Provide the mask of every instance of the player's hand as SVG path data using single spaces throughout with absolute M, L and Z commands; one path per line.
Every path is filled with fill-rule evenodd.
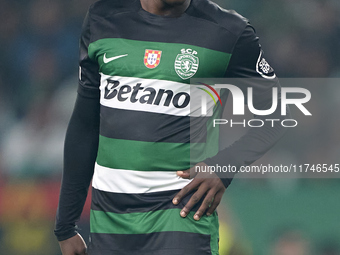
M 198 220 L 202 217 L 205 212 L 208 217 L 213 213 L 219 204 L 226 189 L 219 177 L 215 173 L 211 173 L 207 172 L 206 173 L 200 172 L 193 176 L 193 170 L 190 177 L 190 169 L 183 171 L 177 171 L 177 175 L 183 178 L 188 179 L 195 178 L 187 185 L 175 196 L 173 200 L 173 204 L 177 205 L 187 194 L 193 190 L 197 189 L 188 202 L 183 208 L 180 213 L 181 217 L 186 217 L 195 204 L 205 195 L 206 195 L 201 205 L 195 214 L 193 219 Z M 202 167 L 208 166 L 203 162 L 196 165 Z
M 60 241 L 59 244 L 61 249 L 62 255 L 86 255 L 86 244 L 80 234 L 78 234 L 76 235 L 63 241 Z

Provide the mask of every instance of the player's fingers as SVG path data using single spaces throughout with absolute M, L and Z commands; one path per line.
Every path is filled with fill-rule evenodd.
M 177 205 L 183 198 L 184 197 L 191 191 L 197 187 L 200 183 L 199 181 L 195 180 L 191 181 L 191 182 L 181 189 L 181 191 L 177 193 L 173 200 L 172 199 L 173 204 Z
M 190 169 L 182 171 L 177 171 L 176 174 L 180 177 L 186 179 L 190 179 Z
M 209 188 L 205 185 L 200 185 L 197 191 L 192 195 L 190 199 L 187 203 L 183 208 L 180 213 L 181 217 L 186 217 L 191 210 L 194 206 L 195 204 L 199 202 L 201 198 L 205 195 L 208 189 Z
M 191 168 L 183 171 L 177 171 L 177 175 L 181 177 L 182 178 L 186 179 L 190 179 L 194 178 L 197 174 L 196 170 L 195 172 L 195 167 L 197 166 L 195 166 Z
M 203 215 L 209 207 L 213 202 L 214 198 L 216 194 L 216 191 L 214 189 L 210 189 L 210 190 L 204 199 L 201 205 L 197 211 L 196 212 L 193 218 L 196 220 L 199 220 Z
M 213 201 L 208 210 L 206 214 L 208 216 L 209 216 L 215 211 L 217 207 L 220 203 L 223 195 L 224 193 L 224 191 L 219 191 L 215 196 L 213 199 Z

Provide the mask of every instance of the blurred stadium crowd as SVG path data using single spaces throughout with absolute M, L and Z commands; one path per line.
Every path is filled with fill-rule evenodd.
M 77 76 L 78 42 L 82 21 L 88 7 L 95 0 L 0 0 L 0 191 L 0 254 L 18 255 L 60 254 L 52 232 L 58 196 L 62 165 L 62 151 L 65 132 L 76 94 Z M 288 78 L 307 77 L 340 78 L 340 0 L 220 0 L 216 2 L 225 8 L 235 10 L 249 19 L 256 29 L 266 53 L 266 58 L 274 68 L 279 77 Z M 290 143 L 285 141 L 281 143 L 289 160 L 304 159 L 305 162 L 339 162 L 340 154 L 339 119 L 335 119 L 323 114 L 322 119 L 316 120 L 321 123 L 328 122 L 328 127 L 321 126 L 314 122 L 302 123 L 305 139 L 313 137 L 308 150 L 302 150 L 302 144 L 290 148 Z M 339 255 L 340 251 L 332 242 L 325 248 L 315 248 L 312 241 L 295 229 L 289 229 L 268 242 L 273 244 L 273 248 L 266 251 L 269 255 Z M 314 88 L 318 95 L 317 104 L 311 106 L 314 111 L 318 111 L 318 106 L 324 103 L 334 111 L 340 108 L 340 87 L 332 86 L 330 90 L 323 87 Z M 249 244 L 246 249 L 231 249 L 235 242 L 221 254 L 262 254 Z M 229 207 L 226 202 L 226 211 L 233 211 L 236 218 L 237 209 Z M 223 233 L 229 241 L 232 235 L 228 229 Z M 221 224 L 224 230 L 232 227 Z M 254 185 L 256 189 L 259 185 L 257 180 Z M 299 139 L 293 135 L 290 139 Z M 84 219 L 89 218 L 85 212 Z M 240 183 L 238 188 L 245 187 Z M 271 183 L 267 183 L 269 191 Z

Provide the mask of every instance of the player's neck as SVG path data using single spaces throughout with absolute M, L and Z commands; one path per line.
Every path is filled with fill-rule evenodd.
M 178 17 L 182 15 L 188 7 L 190 4 L 191 0 L 140 0 L 142 8 L 146 11 L 153 14 L 163 16 L 174 17 Z

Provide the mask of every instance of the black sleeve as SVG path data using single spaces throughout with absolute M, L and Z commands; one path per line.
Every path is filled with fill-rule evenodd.
M 78 94 L 73 113 L 69 123 L 66 135 L 64 149 L 64 163 L 62 181 L 56 219 L 55 234 L 59 242 L 65 240 L 77 234 L 76 223 L 79 219 L 86 199 L 88 190 L 93 174 L 95 161 L 97 153 L 99 136 L 99 83 L 100 79 L 97 64 L 90 59 L 87 54 L 87 49 L 90 36 L 89 33 L 89 23 L 86 17 L 83 28 L 82 36 L 80 42 L 80 68 Z
M 272 88 L 277 86 L 279 93 L 278 106 L 275 112 L 267 116 L 261 116 L 255 115 L 255 119 L 260 119 L 264 121 L 265 125 L 260 128 L 249 128 L 248 132 L 230 146 L 220 151 L 214 156 L 203 161 L 208 165 L 212 166 L 221 165 L 219 166 L 228 165 L 234 166 L 239 170 L 241 166 L 249 165 L 261 157 L 282 137 L 286 130 L 278 121 L 272 128 L 272 123 L 264 120 L 267 119 L 279 119 L 280 121 L 290 116 L 289 109 L 287 109 L 287 116 L 281 116 L 281 112 L 280 85 L 274 71 L 263 57 L 263 53 L 257 37 L 253 28 L 249 24 L 243 32 L 238 41 L 235 47 L 225 76 L 232 79 L 245 92 L 250 85 L 253 89 L 254 107 L 259 110 L 269 109 L 272 104 Z M 232 174 L 217 173 L 226 187 L 231 183 L 233 176 Z

